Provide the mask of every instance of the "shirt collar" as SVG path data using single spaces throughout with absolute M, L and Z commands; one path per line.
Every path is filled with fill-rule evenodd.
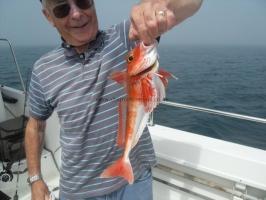
M 87 58 L 93 55 L 99 50 L 103 47 L 104 41 L 104 37 L 105 35 L 103 31 L 98 31 L 97 36 L 96 34 L 96 39 L 90 42 L 86 51 L 84 52 L 85 58 Z M 65 49 L 65 55 L 68 57 L 72 57 L 78 55 L 79 55 L 76 50 L 74 46 L 69 44 L 65 41 L 63 37 L 61 37 L 62 42 L 61 46 Z

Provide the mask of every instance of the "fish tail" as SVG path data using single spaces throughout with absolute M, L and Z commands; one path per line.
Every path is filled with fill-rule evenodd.
M 119 159 L 114 163 L 104 170 L 100 176 L 102 178 L 108 178 L 115 177 L 117 176 L 122 177 L 125 179 L 131 184 L 134 182 L 134 177 L 133 172 L 129 159 L 124 159 L 124 157 L 122 157 Z

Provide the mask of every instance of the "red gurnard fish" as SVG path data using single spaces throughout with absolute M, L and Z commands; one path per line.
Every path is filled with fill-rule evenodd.
M 130 152 L 137 143 L 148 121 L 149 115 L 153 110 L 165 97 L 165 88 L 168 82 L 168 78 L 172 76 L 170 73 L 162 70 L 158 71 L 159 66 L 157 48 L 157 43 L 147 46 L 141 42 L 131 51 L 129 53 L 127 57 L 127 70 L 122 72 L 116 72 L 111 75 L 111 78 L 124 86 L 127 94 L 127 98 L 119 101 L 119 124 L 117 140 L 117 145 L 125 150 L 121 158 L 120 158 L 102 172 L 101 177 L 103 178 L 107 178 L 119 176 L 125 178 L 131 185 L 134 181 L 134 176 L 129 157 Z

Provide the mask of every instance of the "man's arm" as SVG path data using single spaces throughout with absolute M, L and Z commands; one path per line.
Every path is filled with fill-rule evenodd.
M 32 118 L 30 118 L 27 124 L 25 136 L 25 146 L 27 162 L 28 170 L 29 177 L 37 175 L 41 175 L 41 163 L 40 161 L 42 148 L 43 146 L 43 142 L 45 126 L 45 121 L 39 120 Z M 32 200 L 44 200 L 49 199 L 49 192 L 47 187 L 43 180 L 41 180 L 43 179 L 36 181 L 31 185 L 32 195 Z
M 189 17 L 196 13 L 202 4 L 202 0 L 142 0 L 141 2 L 133 7 L 131 13 L 131 25 L 129 33 L 129 39 L 138 39 L 144 41 L 144 43 L 148 44 L 152 43 L 155 38 L 166 32 Z

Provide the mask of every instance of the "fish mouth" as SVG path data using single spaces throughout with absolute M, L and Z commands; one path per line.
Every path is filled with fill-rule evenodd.
M 133 76 L 133 77 L 142 76 L 143 76 L 154 70 L 155 71 L 154 69 L 157 67 L 157 63 L 158 63 L 156 59 L 155 61 L 151 66 L 140 72 L 134 75 Z

